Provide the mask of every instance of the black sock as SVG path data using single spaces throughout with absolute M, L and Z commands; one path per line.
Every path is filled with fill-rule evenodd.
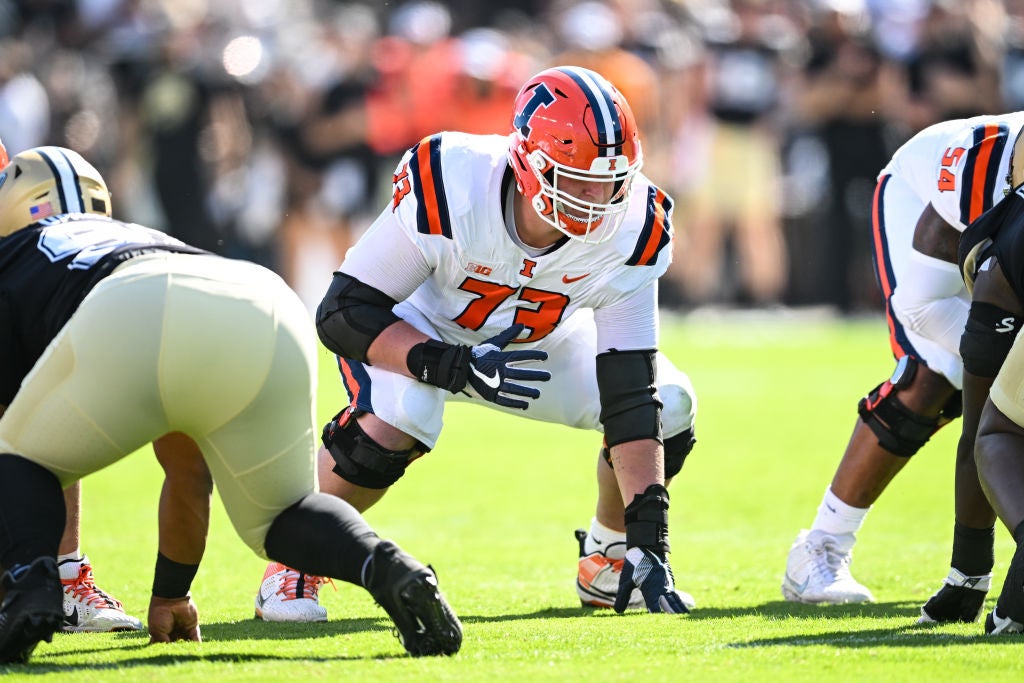
M 968 527 L 957 521 L 954 526 L 954 533 L 951 566 L 968 576 L 981 576 L 991 573 L 994 565 L 994 527 L 979 529 Z
M 47 556 L 56 558 L 65 524 L 65 508 L 62 490 L 56 477 L 43 467 L 22 457 L 10 454 L 0 454 L 0 565 L 8 569 L 20 564 L 28 564 L 39 557 Z
M 380 540 L 356 509 L 346 502 L 332 495 L 317 493 L 306 497 L 279 514 L 270 527 L 265 540 L 265 548 L 269 558 L 305 573 L 334 578 L 361 586 L 361 568 Z

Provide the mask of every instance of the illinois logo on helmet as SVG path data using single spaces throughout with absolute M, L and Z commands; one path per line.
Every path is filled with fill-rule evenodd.
M 560 66 L 542 71 L 524 84 L 515 101 L 508 157 L 518 188 L 541 218 L 573 239 L 594 243 L 607 240 L 618 230 L 627 210 L 632 181 L 642 166 L 642 154 L 638 129 L 631 109 L 619 91 L 596 72 L 576 66 Z M 578 196 L 581 184 L 597 183 L 602 191 L 596 195 Z M 577 194 L 567 191 L 569 185 Z
M 97 170 L 78 153 L 66 148 L 48 146 L 34 148 L 15 154 L 0 174 L 0 236 L 6 236 L 24 227 L 50 216 L 72 213 L 86 213 L 111 216 L 110 195 L 104 180 Z

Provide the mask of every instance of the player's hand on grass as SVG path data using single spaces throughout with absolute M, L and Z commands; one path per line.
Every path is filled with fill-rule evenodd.
M 654 613 L 662 612 L 667 613 L 684 614 L 690 612 L 682 597 L 676 590 L 672 571 L 666 558 L 659 552 L 650 548 L 634 547 L 627 550 L 614 606 L 615 612 L 622 613 L 626 610 L 633 588 L 639 588 L 649 612 Z
M 181 640 L 187 640 L 201 642 L 198 610 L 190 595 L 180 598 L 163 598 L 155 596 L 151 597 L 148 614 L 148 629 L 151 637 L 149 643 L 170 642 Z

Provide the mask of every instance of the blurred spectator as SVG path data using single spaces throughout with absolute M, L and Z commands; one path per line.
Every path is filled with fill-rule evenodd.
M 307 302 L 316 300 L 347 247 L 380 206 L 397 155 L 436 130 L 506 133 L 508 103 L 525 76 L 555 62 L 571 62 L 603 72 L 631 101 L 643 133 L 646 173 L 676 196 L 676 262 L 662 285 L 663 304 L 828 302 L 845 311 L 874 306 L 873 288 L 866 287 L 866 213 L 873 177 L 899 141 L 939 118 L 1024 108 L 1024 0 L 493 0 L 398 0 L 388 3 L 357 0 L 43 0 L 0 3 L 0 135 L 12 151 L 42 144 L 60 144 L 81 152 L 109 178 L 118 217 L 154 225 L 220 253 L 253 259 L 277 269 Z
M 11 156 L 19 152 L 48 142 L 50 130 L 50 99 L 43 85 L 30 68 L 33 55 L 28 45 L 18 40 L 9 40 L 0 46 L 0 136 Z
M 377 81 L 367 100 L 368 141 L 376 153 L 393 160 L 423 137 L 437 131 L 450 129 L 453 106 L 453 93 L 460 60 L 458 44 L 451 36 L 451 16 L 446 6 L 432 0 L 415 0 L 397 8 L 390 18 L 388 32 L 373 48 Z M 392 168 L 393 164 L 384 163 L 385 167 Z
M 779 303 L 786 284 L 786 250 L 780 221 L 780 98 L 787 81 L 787 52 L 793 48 L 796 37 L 792 26 L 783 16 L 772 13 L 765 0 L 733 0 L 732 4 L 706 8 L 696 13 L 703 26 L 706 46 L 704 107 L 706 114 L 703 123 L 690 119 L 677 144 L 684 145 L 679 153 L 692 155 L 698 175 L 690 193 L 682 198 L 675 263 L 670 273 L 682 284 L 685 296 L 692 304 L 746 302 L 761 305 Z M 737 260 L 735 268 L 729 255 L 734 252 Z
M 809 127 L 823 144 L 827 157 L 828 197 L 823 219 L 810 226 L 809 234 L 793 241 L 791 253 L 802 269 L 816 269 L 817 299 L 846 312 L 878 303 L 873 282 L 870 242 L 870 208 L 877 175 L 890 157 L 888 109 L 902 97 L 896 67 L 883 56 L 870 31 L 869 15 L 862 0 L 816 0 L 808 40 L 808 57 L 796 92 L 797 110 L 802 124 Z
M 366 6 L 342 4 L 327 21 L 307 23 L 282 46 L 289 57 L 264 89 L 274 101 L 275 128 L 285 154 L 287 173 L 286 209 L 280 226 L 281 274 L 310 306 L 319 301 L 334 269 L 368 220 L 369 207 L 375 205 L 378 180 L 377 158 L 368 141 L 367 97 L 376 80 L 371 51 L 380 34 L 379 20 Z M 319 68 L 307 68 L 313 59 Z
M 533 63 L 528 57 L 512 49 L 504 35 L 494 29 L 476 28 L 465 32 L 458 37 L 458 70 L 454 78 L 451 121 L 451 129 L 474 134 L 507 134 L 510 129 L 510 113 L 519 87 L 535 71 Z
M 923 17 L 917 42 L 908 59 L 910 100 L 907 118 L 912 133 L 934 123 L 945 120 L 999 112 L 1002 108 L 999 95 L 998 57 L 990 40 L 992 34 L 979 30 L 968 11 L 972 6 L 985 7 L 984 3 L 961 0 L 932 0 L 929 10 Z
M 218 131 L 228 134 L 247 128 L 236 103 L 227 103 L 237 94 L 224 89 L 225 83 L 216 77 L 213 67 L 219 63 L 201 57 L 208 56 L 203 46 L 212 26 L 201 21 L 171 27 L 161 46 L 161 50 L 147 77 L 140 99 L 139 118 L 140 143 L 147 150 L 152 170 L 153 184 L 164 220 L 160 223 L 168 233 L 198 247 L 219 253 L 223 253 L 226 235 L 218 230 L 209 212 L 208 195 L 214 179 L 213 171 L 203 156 L 203 144 L 213 141 L 205 137 L 211 126 L 216 125 Z M 215 123 L 214 118 L 228 119 Z

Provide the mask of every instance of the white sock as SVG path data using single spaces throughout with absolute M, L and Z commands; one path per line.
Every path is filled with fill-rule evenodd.
M 81 552 L 80 547 L 71 553 L 59 554 L 57 558 L 59 573 L 61 579 L 66 580 L 75 579 L 79 576 L 81 564 L 86 560 L 86 556 Z
M 829 487 L 825 494 L 812 526 L 812 530 L 821 530 L 834 535 L 843 535 L 847 534 L 854 535 L 859 531 L 870 508 L 856 508 L 845 503 L 836 496 Z
M 584 542 L 584 553 L 589 554 L 599 550 L 612 560 L 624 559 L 626 550 L 626 533 L 612 530 L 598 522 L 596 517 L 592 519 L 590 531 Z

